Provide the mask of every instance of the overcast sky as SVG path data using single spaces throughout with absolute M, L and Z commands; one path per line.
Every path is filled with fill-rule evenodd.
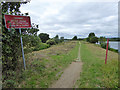
M 97 37 L 103 36 L 110 37 L 117 37 L 118 35 L 118 2 L 88 2 L 85 0 L 87 2 L 82 2 L 78 0 L 77 1 L 71 0 L 60 0 L 56 1 L 52 0 L 44 0 L 44 2 L 40 0 L 32 0 L 30 3 L 23 5 L 22 6 L 20 9 L 22 13 L 24 13 L 28 12 L 31 18 L 32 23 L 40 24 L 39 25 L 39 30 L 38 34 L 41 33 L 47 33 L 49 34 L 51 38 L 58 34 L 60 37 L 71 38 L 76 35 L 80 38 L 86 38 L 90 32 L 94 32 Z

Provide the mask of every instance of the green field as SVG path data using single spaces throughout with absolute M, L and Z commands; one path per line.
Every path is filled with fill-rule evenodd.
M 81 57 L 83 64 L 82 72 L 80 76 L 80 79 L 77 81 L 76 86 L 77 84 L 79 88 L 117 88 L 118 86 L 118 53 L 112 52 L 113 51 L 108 51 L 108 60 L 106 65 L 105 62 L 105 51 L 106 53 L 105 49 L 103 49 L 96 45 L 85 42 L 82 42 L 81 45 Z

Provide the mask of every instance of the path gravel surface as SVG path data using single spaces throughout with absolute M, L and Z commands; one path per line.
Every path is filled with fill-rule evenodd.
M 79 46 L 78 55 L 78 59 L 74 62 L 73 62 L 64 70 L 62 75 L 61 76 L 58 81 L 54 82 L 52 86 L 49 88 L 73 88 L 73 86 L 74 86 L 76 81 L 80 78 L 80 73 L 82 70 L 82 64 L 83 64 L 80 59 L 80 48 Z

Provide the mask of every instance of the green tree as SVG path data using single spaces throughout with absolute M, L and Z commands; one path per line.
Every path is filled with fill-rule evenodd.
M 57 35 L 53 38 L 55 38 L 59 39 L 59 36 Z
M 56 43 L 54 39 L 50 39 L 45 42 L 50 45 L 55 45 Z
M 102 43 L 100 44 L 102 48 L 106 49 L 107 43 Z M 110 50 L 110 45 L 108 45 L 108 50 Z
M 100 43 L 101 45 L 101 43 L 105 43 L 106 39 L 105 37 L 100 37 L 99 39 Z
M 98 42 L 98 38 L 94 36 L 90 38 L 90 43 L 94 43 Z
M 50 40 L 49 35 L 50 34 L 45 33 L 41 33 L 38 35 L 43 43 L 47 43 L 46 42 L 49 38 Z
M 60 41 L 59 38 L 59 37 L 57 34 L 54 38 L 54 39 L 57 45 Z
M 98 38 L 96 37 L 94 33 L 90 33 L 87 38 L 86 37 L 87 42 L 94 43 L 98 42 Z
M 90 38 L 95 36 L 96 35 L 92 32 L 91 32 L 88 37 Z
M 29 36 L 30 38 L 30 42 L 32 47 L 37 46 L 40 42 L 41 44 L 41 41 L 39 37 L 37 36 Z
M 91 41 L 89 39 L 91 38 L 87 37 L 86 40 L 87 42 Z
M 19 9 L 22 4 L 26 4 L 28 2 L 1 2 L 2 8 L 2 14 L 6 14 L 4 13 L 9 14 L 11 14 L 20 15 L 21 13 Z
M 77 40 L 77 36 L 75 36 L 71 39 L 73 40 Z
M 64 37 L 60 37 L 60 42 L 63 42 L 64 41 Z

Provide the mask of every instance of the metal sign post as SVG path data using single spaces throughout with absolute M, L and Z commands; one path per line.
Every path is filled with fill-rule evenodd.
M 20 35 L 21 35 L 21 27 L 22 29 L 31 28 L 31 21 L 29 16 L 23 16 L 13 15 L 9 15 L 5 14 L 4 16 L 5 24 L 6 28 L 8 29 L 12 28 L 19 29 L 19 31 Z M 21 44 L 22 52 L 24 67 L 25 70 L 26 68 L 25 59 L 24 54 L 23 45 L 22 36 L 21 36 L 20 36 Z
M 20 37 L 21 43 L 22 53 L 24 66 L 24 69 L 26 69 L 26 67 L 24 55 L 23 45 L 21 33 L 21 28 L 19 28 Z

